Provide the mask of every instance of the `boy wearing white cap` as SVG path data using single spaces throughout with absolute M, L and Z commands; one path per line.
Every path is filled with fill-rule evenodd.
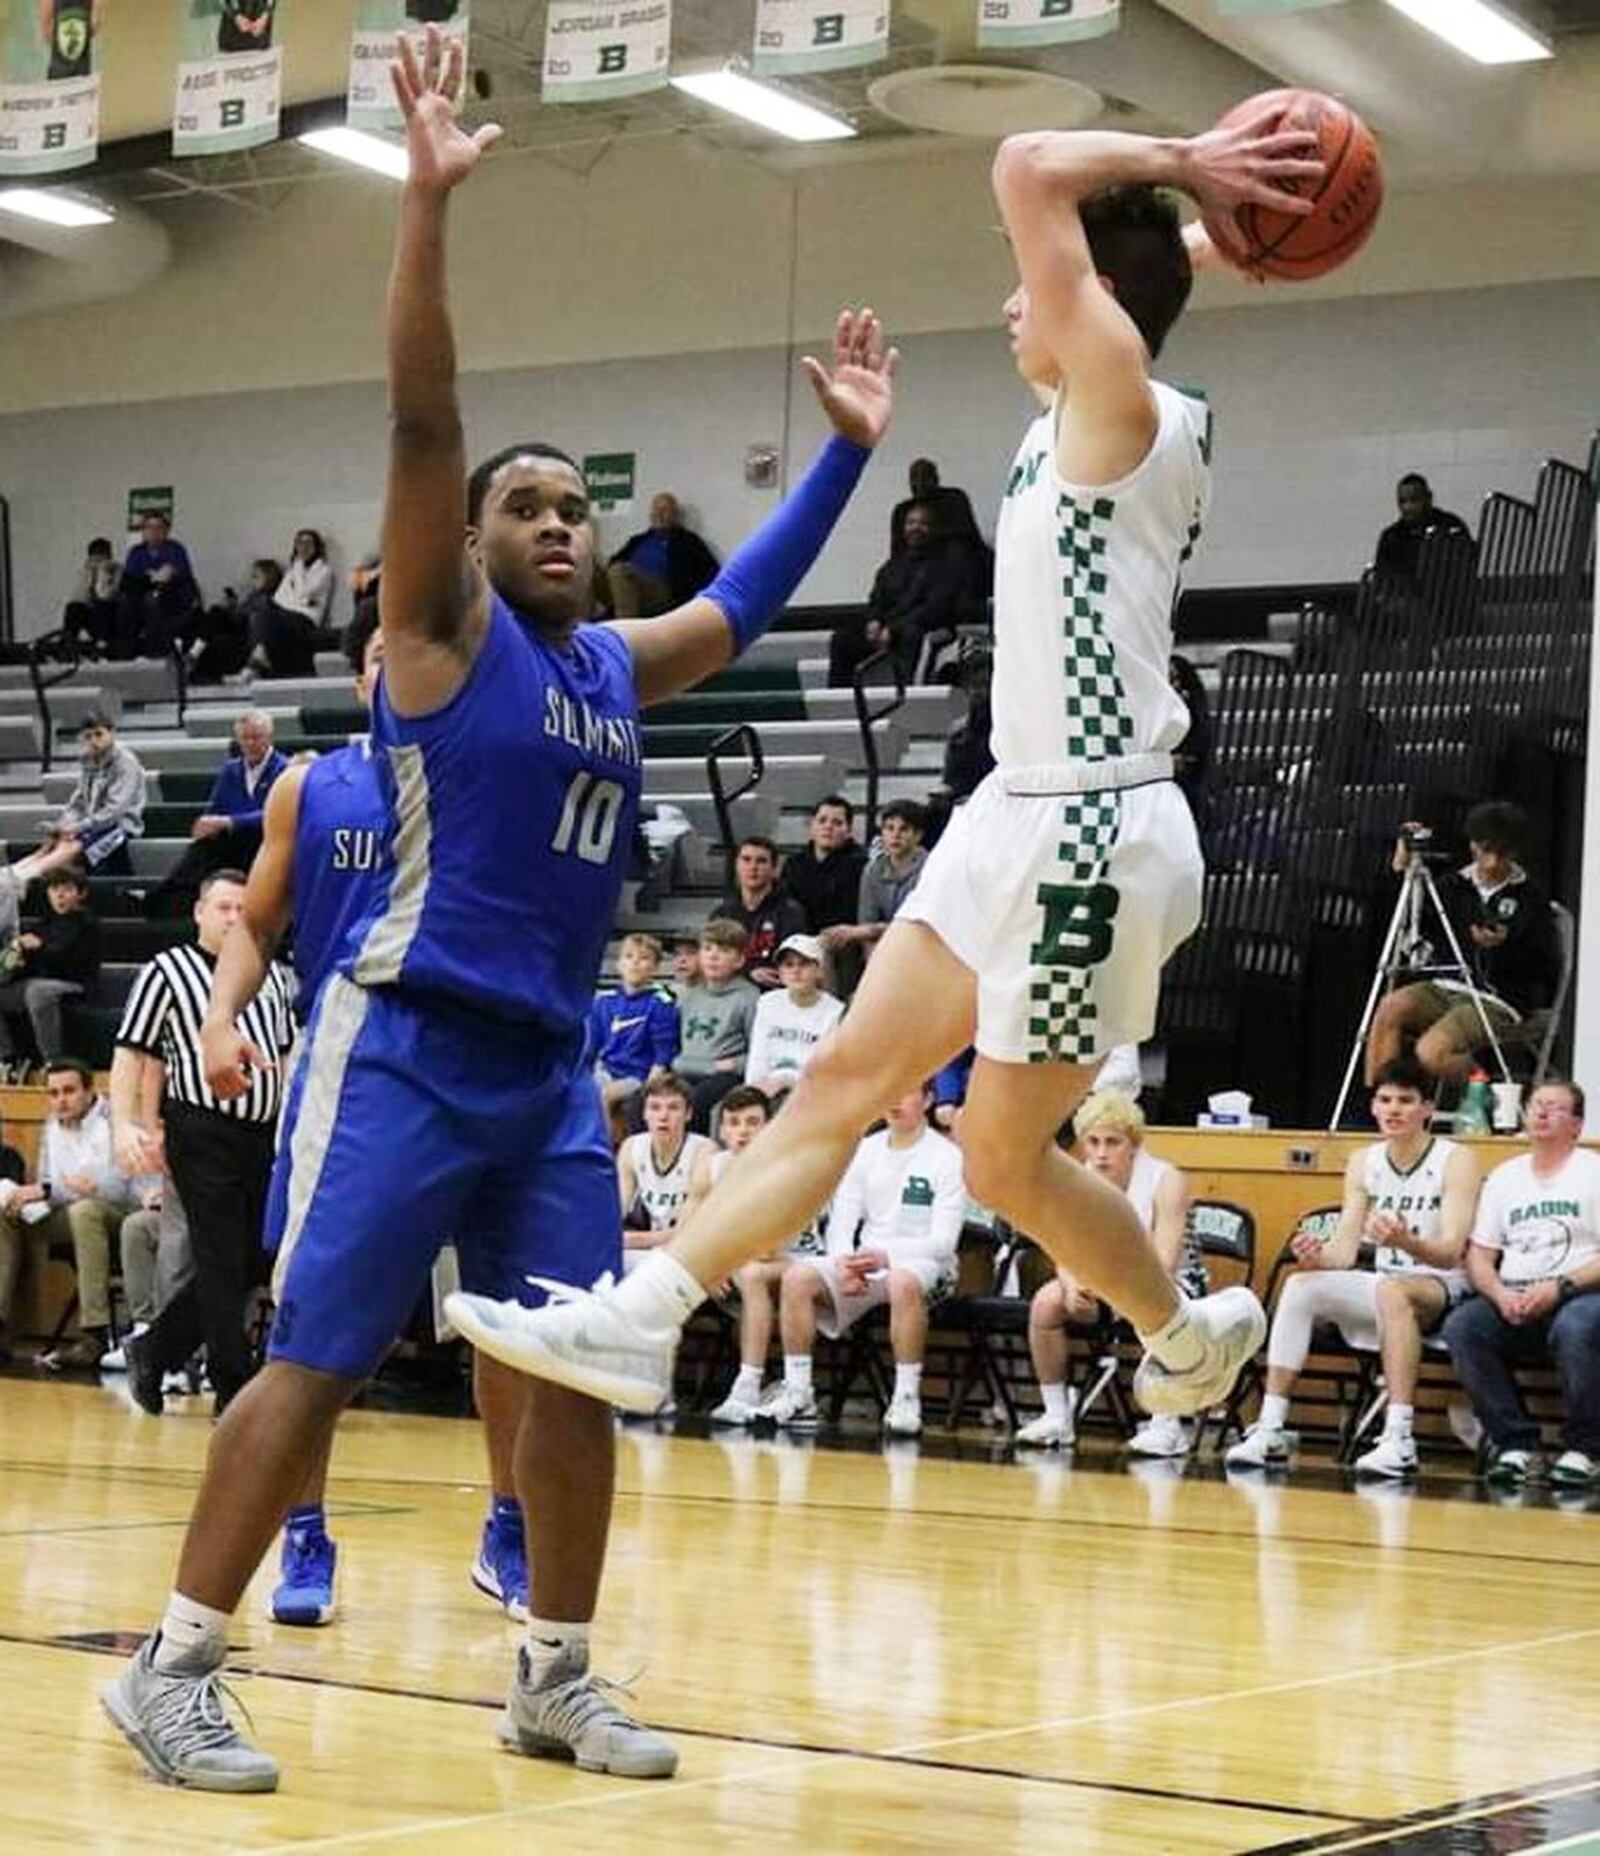
M 778 948 L 775 963 L 782 982 L 782 989 L 764 994 L 756 1009 L 745 1069 L 745 1082 L 758 1086 L 774 1103 L 793 1086 L 817 1047 L 843 1016 L 843 1002 L 822 988 L 823 945 L 817 938 L 804 932 L 789 935 Z

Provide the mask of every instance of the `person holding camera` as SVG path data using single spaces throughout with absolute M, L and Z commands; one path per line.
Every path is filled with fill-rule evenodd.
M 1440 1086 L 1465 1082 L 1475 1050 L 1486 1042 L 1484 1020 L 1500 1041 L 1513 1034 L 1525 1015 L 1550 1005 L 1558 981 L 1561 955 L 1549 896 L 1517 860 L 1528 822 L 1519 807 L 1495 800 L 1476 806 L 1464 821 L 1471 861 L 1438 879 L 1438 895 L 1468 969 L 1465 973 L 1438 959 L 1439 949 L 1423 947 L 1418 980 L 1394 989 L 1379 1003 L 1368 1036 L 1365 1071 L 1369 1087 L 1414 1037 L 1416 1058 Z M 1432 834 L 1423 825 L 1407 823 L 1396 846 L 1392 865 L 1402 875 L 1413 855 L 1423 854 Z

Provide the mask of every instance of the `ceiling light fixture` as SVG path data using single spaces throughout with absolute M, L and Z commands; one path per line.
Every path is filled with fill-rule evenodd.
M 404 181 L 409 174 L 409 156 L 404 146 L 389 139 L 345 126 L 334 126 L 307 132 L 297 138 L 302 144 L 329 156 L 377 173 L 393 180 Z
M 795 142 L 817 142 L 853 138 L 857 132 L 851 124 L 788 91 L 756 79 L 732 64 L 721 68 L 672 76 L 673 87 L 705 103 Z
M 0 188 L 0 212 L 9 213 L 59 227 L 74 229 L 111 224 L 115 218 L 113 213 L 97 203 L 62 193 L 24 187 Z
M 1555 56 L 1551 45 L 1522 22 L 1488 0 L 1386 0 L 1392 8 L 1480 64 L 1493 65 L 1544 60 Z

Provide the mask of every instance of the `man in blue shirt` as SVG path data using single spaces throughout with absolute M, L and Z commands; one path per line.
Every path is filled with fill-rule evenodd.
M 123 567 L 121 624 L 114 655 L 125 657 L 137 655 L 165 656 L 178 639 L 187 647 L 193 642 L 199 623 L 201 597 L 185 545 L 171 537 L 169 519 L 154 511 L 143 518 L 142 539 L 129 550 Z
M 288 757 L 274 745 L 274 721 L 264 710 L 249 710 L 236 721 L 234 734 L 238 752 L 225 758 L 216 775 L 205 810 L 191 827 L 191 843 L 177 864 L 146 897 L 146 913 L 186 912 L 206 875 L 215 869 L 230 867 L 248 872 L 261 845 L 264 812 L 269 792 L 290 763 Z

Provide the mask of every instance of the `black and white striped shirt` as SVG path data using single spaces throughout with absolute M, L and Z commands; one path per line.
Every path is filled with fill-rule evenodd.
M 280 1065 L 253 1073 L 249 1092 L 235 1099 L 221 1102 L 205 1083 L 200 1037 L 217 960 L 193 942 L 165 950 L 140 969 L 128 997 L 116 1043 L 159 1058 L 166 1068 L 165 1095 L 170 1100 L 250 1123 L 271 1124 L 278 1115 L 282 1085 Z M 280 963 L 273 963 L 259 993 L 238 1021 L 244 1033 L 265 1055 L 283 1057 L 294 1040 L 293 977 Z

